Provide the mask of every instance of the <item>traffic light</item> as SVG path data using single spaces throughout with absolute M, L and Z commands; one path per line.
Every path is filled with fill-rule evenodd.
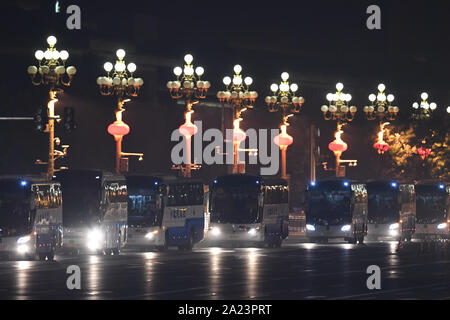
M 70 132 L 71 131 L 75 129 L 76 129 L 74 110 L 74 108 L 70 107 L 66 107 L 64 108 L 63 121 L 63 125 L 66 130 Z
M 35 129 L 38 131 L 42 131 L 42 132 L 46 130 L 46 127 L 48 123 L 48 112 L 46 107 L 41 107 L 37 109 L 35 114 L 34 117 Z

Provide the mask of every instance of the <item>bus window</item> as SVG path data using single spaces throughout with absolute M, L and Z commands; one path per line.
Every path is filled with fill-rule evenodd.
M 61 191 L 59 185 L 50 185 L 44 184 L 46 185 L 33 185 L 32 190 L 34 194 L 35 206 L 36 210 L 37 209 L 60 208 L 62 204 Z

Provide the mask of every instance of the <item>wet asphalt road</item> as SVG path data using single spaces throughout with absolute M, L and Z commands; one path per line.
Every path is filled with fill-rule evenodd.
M 69 256 L 57 256 L 55 262 L 25 261 L 0 261 L 0 299 L 193 299 L 381 299 L 450 299 L 450 256 L 446 253 L 419 253 L 415 251 L 398 254 L 394 243 L 370 243 L 365 245 L 333 244 L 308 244 L 291 242 L 278 249 L 226 248 L 197 248 L 192 252 L 180 252 L 172 249 L 167 252 L 124 252 L 119 256 L 99 256 L 91 255 Z M 371 291 L 366 288 L 366 268 L 370 265 L 378 265 L 381 269 L 381 290 Z M 77 264 L 81 270 L 81 290 L 68 290 L 66 286 L 66 267 Z

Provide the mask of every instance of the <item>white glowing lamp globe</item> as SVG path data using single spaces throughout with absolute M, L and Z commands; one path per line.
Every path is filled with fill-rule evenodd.
M 450 114 L 450 106 L 448 106 L 446 110 L 448 111 L 446 112 Z
M 125 56 L 126 55 L 125 50 L 121 49 L 119 49 L 116 51 L 116 55 L 119 59 L 123 59 Z
M 425 92 L 421 94 L 422 101 L 423 100 L 427 100 L 428 98 L 428 94 Z
M 181 75 L 183 70 L 182 69 L 181 67 L 175 67 L 173 70 L 174 73 L 177 77 Z
M 246 77 L 244 80 L 245 84 L 248 86 L 249 86 L 253 83 L 253 79 L 250 77 Z
M 352 98 L 351 94 L 346 94 L 345 100 L 348 102 L 349 102 L 353 99 Z
M 345 86 L 341 83 L 337 83 L 336 85 L 336 89 L 339 91 L 342 91 L 344 87 Z
M 283 81 L 287 81 L 289 78 L 289 74 L 287 72 L 283 72 L 281 75 L 281 77 Z
M 195 69 L 195 73 L 199 76 L 202 76 L 204 73 L 204 68 L 202 67 L 198 67 Z
M 119 62 L 117 63 L 116 63 L 114 67 L 117 72 L 121 72 L 125 71 L 126 66 L 125 65 L 123 62 Z
M 278 90 L 278 85 L 276 84 L 272 84 L 270 88 L 272 92 L 277 92 Z
M 416 102 L 414 102 L 412 106 L 414 109 L 418 109 L 419 108 L 419 104 Z
M 103 67 L 106 72 L 110 72 L 113 68 L 113 64 L 110 62 L 106 62 Z
M 191 54 L 187 54 L 184 56 L 184 60 L 187 64 L 191 64 L 193 60 L 193 56 Z
M 236 74 L 238 74 L 242 71 L 242 67 L 239 65 L 235 65 L 233 69 Z
M 394 95 L 390 94 L 387 96 L 388 103 L 389 102 L 393 102 L 395 98 Z
M 294 92 L 298 91 L 298 85 L 294 83 L 293 82 L 290 86 L 291 91 Z
M 46 50 L 44 54 L 45 59 L 47 60 L 51 60 L 53 56 L 52 51 Z
M 69 54 L 66 50 L 62 50 L 61 52 L 60 50 L 60 58 L 65 61 L 66 60 L 68 59 L 69 55 Z
M 40 61 L 41 60 L 44 58 L 44 52 L 41 50 L 37 50 L 35 53 L 35 58 Z
M 433 102 L 433 103 L 430 104 L 430 108 L 431 110 L 435 110 L 437 108 L 437 104 Z
M 57 41 L 56 37 L 54 36 L 50 36 L 47 38 L 47 42 L 51 47 L 55 45 Z
M 242 83 L 242 78 L 240 77 L 234 77 L 233 80 L 233 84 L 236 85 L 241 85 Z
M 137 67 L 135 63 L 129 63 L 127 67 L 128 71 L 132 73 L 135 72 Z
M 380 92 L 384 92 L 384 91 L 386 88 L 384 84 L 379 84 L 378 89 Z
M 231 82 L 232 81 L 230 77 L 227 76 L 223 78 L 223 82 L 227 87 Z
M 328 93 L 326 97 L 327 100 L 331 102 L 333 99 L 334 95 L 332 93 Z
M 370 96 L 369 94 L 369 101 L 374 102 L 376 99 L 376 95 L 375 94 L 371 94 Z

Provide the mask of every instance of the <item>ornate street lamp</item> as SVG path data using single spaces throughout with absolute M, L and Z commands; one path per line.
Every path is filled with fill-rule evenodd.
M 397 106 L 393 106 L 392 104 L 395 98 L 394 95 L 390 94 L 386 95 L 385 90 L 386 88 L 384 84 L 379 84 L 378 89 L 379 91 L 377 95 L 373 94 L 369 96 L 370 105 L 363 108 L 363 110 L 366 116 L 367 120 L 374 120 L 379 119 L 379 121 L 387 120 L 392 121 L 396 120 L 398 115 L 399 109 Z
M 58 92 L 63 92 L 62 87 L 71 85 L 72 80 L 77 70 L 73 65 L 66 68 L 66 62 L 69 56 L 68 51 L 64 50 L 58 51 L 55 46 L 57 39 L 53 36 L 48 36 L 47 41 L 49 46 L 46 51 L 38 50 L 35 53 L 35 57 L 38 61 L 38 66 L 29 66 L 27 70 L 32 82 L 36 86 L 43 85 L 48 86 L 50 99 L 47 106 L 48 122 L 45 131 L 49 133 L 49 154 L 47 163 L 37 162 L 41 164 L 47 164 L 47 178 L 52 179 L 54 172 L 61 169 L 55 169 L 54 164 L 56 159 L 66 156 L 68 145 L 63 146 L 63 151 L 55 150 L 55 144 L 61 140 L 54 137 L 54 129 L 55 121 L 61 118 L 55 115 L 54 108 L 54 104 L 58 101 L 57 96 Z
M 226 87 L 226 91 L 220 91 L 217 93 L 217 97 L 220 102 L 229 104 L 233 109 L 233 146 L 234 160 L 233 173 L 245 173 L 245 163 L 241 166 L 239 166 L 238 156 L 239 152 L 245 149 L 239 149 L 239 145 L 246 139 L 246 135 L 244 131 L 240 129 L 239 125 L 242 120 L 241 116 L 242 112 L 248 109 L 252 109 L 258 94 L 256 91 L 250 91 L 250 86 L 253 82 L 252 77 L 245 77 L 243 80 L 242 69 L 241 65 L 235 65 L 233 69 L 234 71 L 233 80 L 229 76 L 223 77 L 223 82 Z
M 415 101 L 412 105 L 413 111 L 412 117 L 416 120 L 420 120 L 429 119 L 437 108 L 437 104 L 433 102 L 429 104 L 427 100 L 429 97 L 428 93 L 424 92 L 420 95 L 422 100 L 420 103 L 416 102 Z
M 289 178 L 286 172 L 286 153 L 287 147 L 293 143 L 293 138 L 287 134 L 287 126 L 289 126 L 287 119 L 293 115 L 293 113 L 299 113 L 305 101 L 303 97 L 295 95 L 300 87 L 295 83 L 289 84 L 289 75 L 286 71 L 281 74 L 281 81 L 280 85 L 272 84 L 270 88 L 274 95 L 265 97 L 266 103 L 270 112 L 278 112 L 281 108 L 283 122 L 280 127 L 281 132 L 278 136 L 274 138 L 274 143 L 278 145 L 282 153 L 281 177 L 288 180 Z
M 335 133 L 335 140 L 329 144 L 329 149 L 334 153 L 336 160 L 336 168 L 334 169 L 337 177 L 345 176 L 344 166 L 341 166 L 342 163 L 349 163 L 350 166 L 356 166 L 358 160 L 341 160 L 341 154 L 348 149 L 348 145 L 343 141 L 341 137 L 343 133 L 342 127 L 347 123 L 353 121 L 357 110 L 357 106 L 349 106 L 352 99 L 351 94 L 347 94 L 342 91 L 345 86 L 341 83 L 337 83 L 336 86 L 337 92 L 333 94 L 329 92 L 326 97 L 330 105 L 323 105 L 321 108 L 322 113 L 325 120 L 336 120 L 337 124 L 337 130 Z
M 365 106 L 363 110 L 365 114 L 367 120 L 379 120 L 380 130 L 377 135 L 378 139 L 373 146 L 378 152 L 379 154 L 383 154 L 391 148 L 384 140 L 385 126 L 389 124 L 389 122 L 382 122 L 386 120 L 393 121 L 397 119 L 399 110 L 399 107 L 392 105 L 395 98 L 394 95 L 385 93 L 386 88 L 384 84 L 378 84 L 378 95 L 370 94 L 369 96 L 370 106 Z
M 122 138 L 130 132 L 130 128 L 122 119 L 122 113 L 125 111 L 124 104 L 129 101 L 131 97 L 137 97 L 144 82 L 142 78 L 135 78 L 134 73 L 136 70 L 136 64 L 132 63 L 126 64 L 124 58 L 126 54 L 123 49 L 119 49 L 116 53 L 117 59 L 114 65 L 110 62 L 106 62 L 103 67 L 107 74 L 106 76 L 101 76 L 97 78 L 97 83 L 99 87 L 101 95 L 106 96 L 114 95 L 117 96 L 117 108 L 115 112 L 116 121 L 109 125 L 107 130 L 109 134 L 113 135 L 116 143 L 115 170 L 117 174 L 125 170 L 121 170 L 121 161 L 125 160 L 127 165 L 128 158 L 123 158 L 123 156 L 135 156 L 139 157 L 139 161 L 143 160 L 143 153 L 128 153 L 122 152 Z
M 180 128 L 180 133 L 185 137 L 186 145 L 186 163 L 185 167 L 181 166 L 173 167 L 175 169 L 179 169 L 185 177 L 191 178 L 191 170 L 198 170 L 200 166 L 191 164 L 191 134 L 184 134 L 186 133 L 197 132 L 197 128 L 191 121 L 191 115 L 193 112 L 193 105 L 198 103 L 200 99 L 205 99 L 207 92 L 210 87 L 210 82 L 208 81 L 201 80 L 201 77 L 204 73 L 204 68 L 200 66 L 194 69 L 194 65 L 192 63 L 194 57 L 190 54 L 186 54 L 184 58 L 185 63 L 184 68 L 178 66 L 173 69 L 174 74 L 178 78 L 174 81 L 170 81 L 167 83 L 167 87 L 172 98 L 177 99 L 185 98 L 186 100 L 185 126 L 192 128 L 187 131 L 181 129 L 183 125 Z
M 337 92 L 333 94 L 328 92 L 327 99 L 330 105 L 322 105 L 321 110 L 325 120 L 337 120 L 338 123 L 345 122 L 352 122 L 357 111 L 356 106 L 349 106 L 351 99 L 352 101 L 352 96 L 343 92 L 342 91 L 345 86 L 341 83 L 337 83 L 336 86 Z

